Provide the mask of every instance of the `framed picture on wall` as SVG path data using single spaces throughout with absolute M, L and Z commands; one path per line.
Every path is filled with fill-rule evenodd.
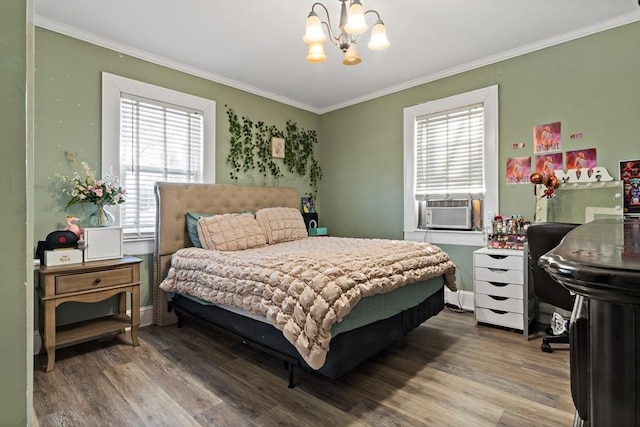
M 309 196 L 305 196 L 301 197 L 301 209 L 303 213 L 315 213 L 315 207 L 313 197 Z
M 282 138 L 273 137 L 271 140 L 271 156 L 274 158 L 284 158 L 285 156 L 285 140 Z
M 640 159 L 635 159 L 631 160 L 624 160 L 619 162 L 620 168 L 620 180 L 622 181 L 623 189 L 623 206 L 625 215 L 636 216 L 640 216 Z

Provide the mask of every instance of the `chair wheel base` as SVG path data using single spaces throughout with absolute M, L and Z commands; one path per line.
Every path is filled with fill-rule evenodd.
M 544 352 L 549 353 L 553 353 L 553 349 L 551 347 L 549 343 L 543 342 L 541 345 L 541 350 Z

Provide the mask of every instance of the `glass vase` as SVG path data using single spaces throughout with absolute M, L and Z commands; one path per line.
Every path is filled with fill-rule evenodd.
M 106 210 L 105 211 L 104 205 L 96 205 L 96 209 L 89 217 L 89 223 L 91 227 L 106 227 L 111 226 L 115 223 L 115 219 L 113 214 Z

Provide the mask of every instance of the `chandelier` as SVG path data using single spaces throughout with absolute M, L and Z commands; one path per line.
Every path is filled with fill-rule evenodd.
M 339 27 L 339 34 L 335 35 L 332 29 L 328 9 L 321 3 L 314 3 L 306 21 L 306 32 L 303 39 L 309 46 L 307 61 L 313 63 L 323 63 L 326 59 L 323 44 L 326 37 L 321 25 L 326 26 L 330 42 L 340 48 L 344 52 L 343 65 L 355 65 L 361 62 L 355 45 L 360 35 L 367 31 L 368 27 L 365 21 L 365 14 L 374 13 L 377 17 L 371 32 L 371 37 L 367 46 L 373 50 L 385 50 L 389 45 L 386 34 L 386 28 L 377 11 L 373 10 L 364 11 L 360 0 L 351 0 L 347 11 L 346 0 L 339 0 L 341 4 Z M 321 21 L 315 10 L 316 6 L 320 6 L 326 14 L 326 21 Z

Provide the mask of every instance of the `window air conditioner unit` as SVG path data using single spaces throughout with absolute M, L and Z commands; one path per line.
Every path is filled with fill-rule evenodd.
M 447 199 L 445 200 L 428 200 L 424 212 L 425 217 L 421 218 L 421 222 L 427 229 L 451 229 L 472 230 L 472 203 L 471 199 Z

